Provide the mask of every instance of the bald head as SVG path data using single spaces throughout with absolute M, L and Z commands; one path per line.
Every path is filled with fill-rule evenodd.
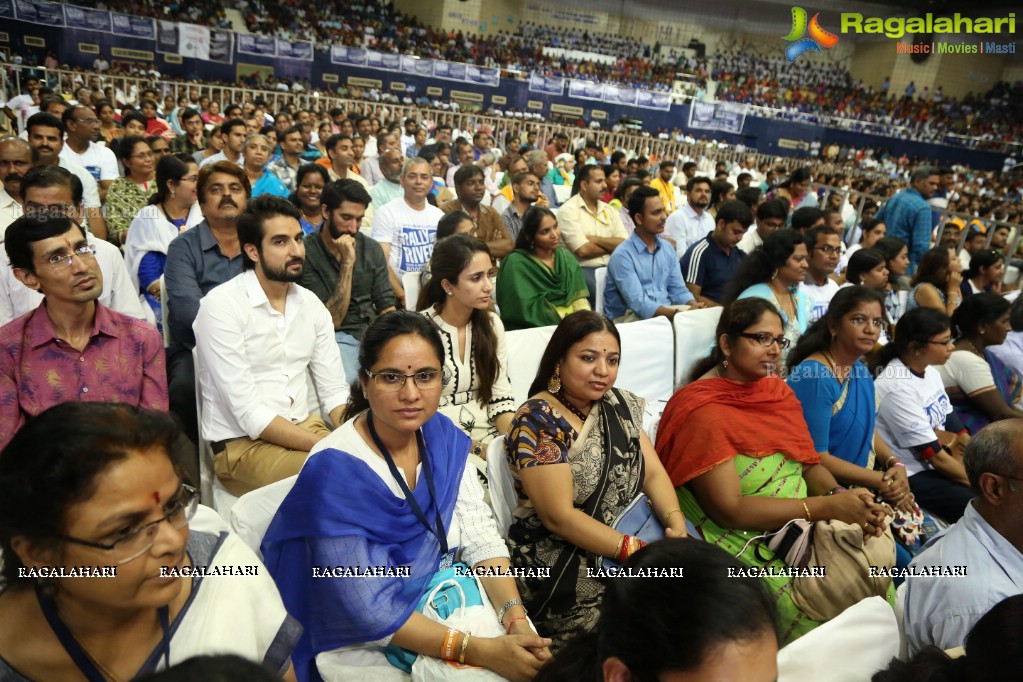
M 24 175 L 32 166 L 31 148 L 28 142 L 16 137 L 5 137 L 0 140 L 0 179 L 6 192 L 17 201 L 20 201 L 20 194 L 21 182 Z
M 381 173 L 387 180 L 394 183 L 398 183 L 402 175 L 402 157 L 400 152 L 395 149 L 388 149 L 380 154 L 379 158 L 379 162 Z

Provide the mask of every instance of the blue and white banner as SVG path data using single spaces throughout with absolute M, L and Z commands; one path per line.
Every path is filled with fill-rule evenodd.
M 466 77 L 466 64 L 451 62 L 440 60 L 436 60 L 434 64 L 434 76 L 442 79 L 460 81 L 464 81 Z
M 560 77 L 550 77 L 534 72 L 530 74 L 529 87 L 529 91 L 549 95 L 562 95 L 564 90 L 565 79 Z
M 636 89 L 622 86 L 606 84 L 604 90 L 604 101 L 608 103 L 622 105 L 635 105 L 638 94 Z
M 382 53 L 370 50 L 366 50 L 366 59 L 365 66 L 372 69 L 392 71 L 400 71 L 401 65 L 401 55 L 390 53 Z
M 747 104 L 724 102 L 715 102 L 693 101 L 690 108 L 689 121 L 689 127 L 694 128 L 712 130 L 718 130 L 737 134 L 742 132 L 745 118 L 748 108 Z
M 82 29 L 111 33 L 111 13 L 105 10 L 101 10 L 79 7 L 72 5 L 65 5 L 65 17 L 66 25 L 71 28 Z
M 237 34 L 237 53 L 271 57 L 276 56 L 277 52 L 277 41 L 274 37 L 268 36 L 262 36 L 251 34 Z
M 337 64 L 344 64 L 356 66 L 365 66 L 367 62 L 367 56 L 369 51 L 363 48 L 338 45 L 333 45 L 331 52 L 331 62 Z
M 671 93 L 639 89 L 636 106 L 643 108 L 670 111 L 671 103 Z
M 410 55 L 400 55 L 400 65 L 402 73 L 408 73 L 428 77 L 433 76 L 434 72 L 434 61 L 430 59 L 420 59 Z
M 22 21 L 53 26 L 65 26 L 63 8 L 61 4 L 44 0 L 16 0 L 17 18 Z
M 466 78 L 468 82 L 491 87 L 496 87 L 500 85 L 500 73 L 499 69 L 472 65 L 467 65 Z
M 178 53 L 178 23 L 161 20 L 157 22 L 157 52 L 174 54 Z
M 605 88 L 604 84 L 590 81 L 572 79 L 569 82 L 569 89 L 568 93 L 569 97 L 581 99 L 603 101 Z
M 235 33 L 233 31 L 223 30 L 211 29 L 209 43 L 209 60 L 226 63 L 231 63 L 233 56 L 233 42 Z
M 15 19 L 16 15 L 13 0 L 0 0 L 0 18 L 11 19 Z
M 149 40 L 156 40 L 156 31 L 155 20 L 147 18 L 132 16 L 116 13 L 111 13 L 113 33 L 125 36 Z
M 308 41 L 289 41 L 281 39 L 277 39 L 277 55 L 282 58 L 307 61 L 313 61 L 313 43 Z

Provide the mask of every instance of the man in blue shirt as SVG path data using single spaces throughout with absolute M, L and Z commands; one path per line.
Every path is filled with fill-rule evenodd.
M 687 309 L 695 300 L 682 279 L 672 244 L 660 236 L 664 232 L 667 216 L 659 191 L 648 186 L 640 186 L 634 192 L 628 203 L 629 212 L 635 223 L 635 230 L 631 236 L 614 249 L 608 263 L 608 275 L 605 287 L 604 313 L 610 318 L 619 321 L 651 318 L 659 315 L 672 319 L 676 312 Z
M 887 224 L 887 237 L 897 237 L 907 242 L 910 265 L 907 274 L 913 274 L 923 254 L 931 247 L 932 208 L 928 201 L 937 189 L 939 181 L 938 170 L 929 166 L 924 166 L 915 170 L 910 177 L 910 187 L 899 192 L 888 201 L 875 217 Z
M 904 620 L 910 656 L 930 644 L 944 650 L 962 646 L 966 636 L 980 618 L 991 608 L 1006 598 L 1023 593 L 1023 529 L 1020 524 L 1023 512 L 1023 423 L 1015 418 L 990 424 L 977 433 L 966 447 L 963 461 L 974 496 L 960 520 L 927 546 L 911 563 L 906 584 Z
M 703 239 L 691 245 L 682 258 L 680 264 L 683 279 L 696 300 L 707 306 L 718 306 L 724 297 L 726 289 L 746 254 L 737 246 L 753 221 L 753 214 L 748 205 L 740 201 L 726 201 L 717 212 L 715 228 Z

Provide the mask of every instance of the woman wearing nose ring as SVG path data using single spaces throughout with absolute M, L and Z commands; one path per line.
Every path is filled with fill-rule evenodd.
M 489 311 L 493 295 L 495 269 L 492 255 L 486 243 L 469 234 L 459 233 L 439 240 L 431 256 L 430 267 L 432 277 L 422 292 L 417 306 L 439 329 L 445 350 L 444 369 L 449 378 L 442 391 L 439 411 L 447 416 L 473 439 L 472 454 L 482 458 L 490 441 L 507 434 L 515 408 L 510 381 L 507 372 L 508 361 L 503 323 L 497 315 Z
M 571 636 L 595 627 L 604 592 L 603 579 L 587 575 L 602 556 L 622 561 L 644 544 L 610 527 L 617 515 L 642 492 L 647 495 L 669 538 L 686 536 L 685 520 L 668 477 L 642 427 L 644 399 L 614 387 L 621 353 L 619 333 L 612 322 L 598 313 L 584 310 L 567 316 L 556 329 L 544 353 L 528 399 L 514 416 L 506 446 L 520 499 L 508 537 L 513 565 L 524 569 L 550 568 L 550 578 L 528 577 L 518 581 L 525 604 L 540 631 L 562 644 Z

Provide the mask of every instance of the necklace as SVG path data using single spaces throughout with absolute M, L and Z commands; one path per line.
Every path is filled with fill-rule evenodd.
M 560 390 L 554 394 L 563 405 L 583 422 L 585 422 L 588 416 L 586 413 L 584 413 L 577 407 L 567 399 L 562 390 Z
M 981 350 L 978 349 L 974 343 L 974 342 L 968 339 L 962 339 L 959 344 L 961 345 L 969 344 L 969 348 L 964 349 L 986 360 L 986 358 Z
M 829 368 L 832 372 L 832 373 L 841 385 L 844 381 L 844 377 L 839 375 L 838 367 L 832 356 L 826 351 L 822 349 L 821 353 L 829 364 Z
M 92 652 L 88 650 L 78 637 L 72 632 L 71 635 L 91 662 L 112 682 L 121 682 L 121 679 L 119 678 L 104 665 Z

